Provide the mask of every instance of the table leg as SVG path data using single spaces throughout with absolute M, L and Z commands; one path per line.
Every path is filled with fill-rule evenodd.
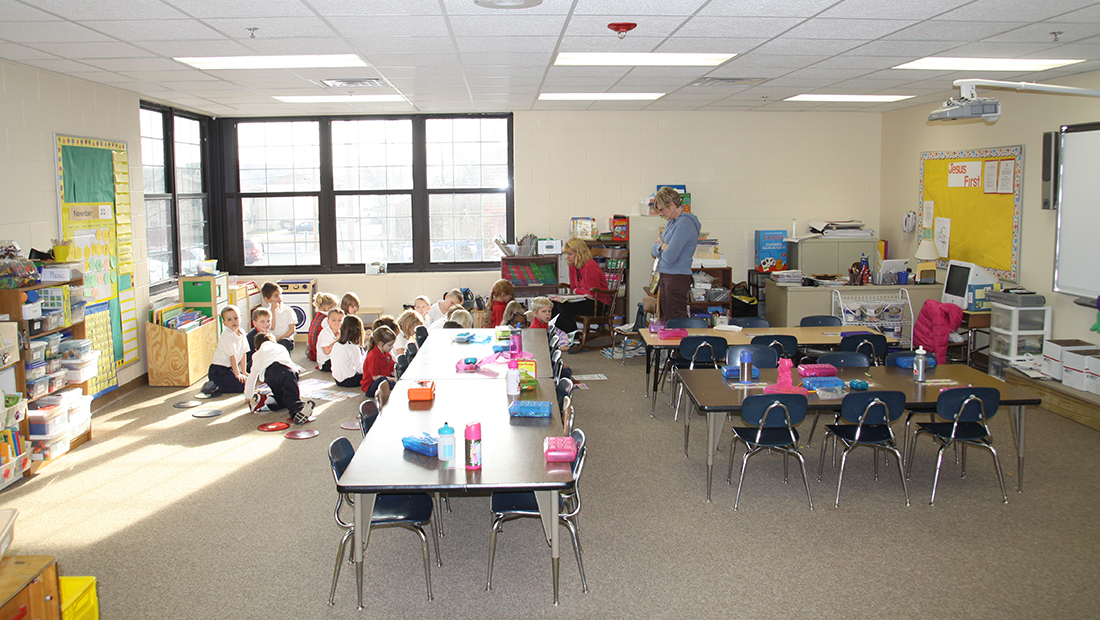
M 651 394 L 651 417 L 655 417 L 655 410 L 658 393 L 658 389 L 661 379 L 662 372 L 661 355 L 660 349 L 656 349 L 655 354 L 652 391 Z
M 721 412 L 707 411 L 708 434 L 707 457 L 707 502 L 711 502 L 712 474 L 714 461 L 714 457 L 721 436 L 722 424 L 726 414 Z
M 646 369 L 645 388 L 645 392 L 646 398 L 650 396 L 649 390 L 650 388 L 651 366 L 651 360 L 652 348 L 647 344 L 645 347 L 645 365 Z
M 370 517 L 373 513 L 373 509 L 376 498 L 376 494 L 356 494 L 353 514 L 354 516 L 353 557 L 356 567 L 357 609 L 360 610 L 364 609 L 363 600 L 363 572 L 364 548 L 369 543 L 370 525 Z
M 542 523 L 547 540 L 551 548 L 553 591 L 553 603 L 556 607 L 559 603 L 559 564 L 560 554 L 559 507 L 559 491 L 535 491 L 536 500 L 539 508 Z
M 1018 492 L 1022 492 L 1022 487 L 1024 475 L 1025 443 L 1025 434 L 1026 406 L 1021 405 L 1012 408 L 1017 430 L 1016 437 L 1018 460 Z

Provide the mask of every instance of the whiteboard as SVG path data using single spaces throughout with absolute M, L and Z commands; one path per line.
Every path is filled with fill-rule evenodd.
M 1097 259 L 1100 239 L 1100 122 L 1061 127 L 1060 146 L 1058 225 L 1055 250 L 1053 291 L 1092 298 L 1100 297 L 1100 263 Z

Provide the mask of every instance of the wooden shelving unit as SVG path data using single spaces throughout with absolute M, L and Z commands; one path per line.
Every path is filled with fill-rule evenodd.
M 558 271 L 557 272 L 558 256 L 525 256 L 501 257 L 501 278 L 512 282 L 515 288 L 513 297 L 517 298 L 538 297 L 557 293 Z
M 31 338 L 40 338 L 54 333 L 69 332 L 74 339 L 86 339 L 85 325 L 83 320 L 75 322 L 70 325 L 42 331 L 32 331 L 32 323 L 37 320 L 22 320 L 22 307 L 27 292 L 58 286 L 83 286 L 83 276 L 69 281 L 59 282 L 44 282 L 30 286 L 13 289 L 0 289 L 0 314 L 7 314 L 17 325 L 21 347 L 20 358 L 25 359 Z M 38 399 L 30 399 L 26 392 L 26 375 L 24 362 L 14 363 L 15 386 L 17 391 L 23 393 L 29 404 Z M 70 438 L 70 450 L 90 440 L 92 431 L 90 425 L 88 431 Z M 43 461 L 35 461 L 25 474 L 29 476 L 42 466 L 57 459 Z M 29 423 L 25 417 L 19 424 L 21 434 L 25 437 L 29 437 Z M 63 389 L 79 386 L 84 394 L 88 394 L 88 381 L 78 384 L 67 384 Z
M 721 307 L 725 316 L 730 316 L 732 312 L 732 268 L 728 267 L 710 268 L 704 267 L 692 269 L 693 274 L 699 272 L 707 273 L 714 278 L 712 284 L 715 287 L 723 287 L 730 291 L 730 298 L 725 301 L 689 301 L 689 308 L 693 316 L 696 311 L 704 310 L 708 308 Z

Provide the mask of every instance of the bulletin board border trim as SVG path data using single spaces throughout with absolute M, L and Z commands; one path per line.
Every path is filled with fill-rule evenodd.
M 922 152 L 920 158 L 920 169 L 918 189 L 918 213 L 923 217 L 925 161 L 932 160 L 974 159 L 999 158 L 1013 158 L 1016 162 L 1013 181 L 1013 213 L 1010 270 L 996 269 L 983 266 L 999 278 L 1012 282 L 1018 282 L 1022 194 L 1023 188 L 1023 163 L 1024 145 Z M 949 261 L 941 259 L 937 261 L 938 268 L 946 268 Z

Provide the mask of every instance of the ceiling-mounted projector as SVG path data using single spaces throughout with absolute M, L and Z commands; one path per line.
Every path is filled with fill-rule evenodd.
M 994 122 L 999 118 L 1001 111 L 1001 103 L 993 98 L 977 98 L 969 99 L 961 98 L 959 99 L 949 99 L 939 108 L 930 113 L 928 117 L 929 121 L 953 120 L 979 118 Z

